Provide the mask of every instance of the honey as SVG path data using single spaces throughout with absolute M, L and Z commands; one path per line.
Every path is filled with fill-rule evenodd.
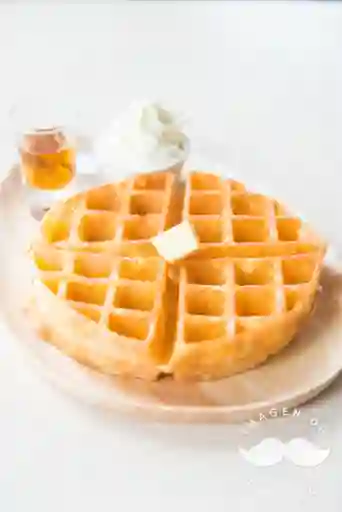
M 28 134 L 24 135 L 20 146 L 21 164 L 23 175 L 26 182 L 30 187 L 45 190 L 54 190 L 63 188 L 72 180 L 75 174 L 75 150 L 68 142 L 66 136 L 61 129 L 55 129 L 40 129 Z

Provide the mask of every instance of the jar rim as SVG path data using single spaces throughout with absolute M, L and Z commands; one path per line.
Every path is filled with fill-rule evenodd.
M 53 125 L 49 127 L 43 127 L 29 128 L 22 131 L 23 135 L 43 135 L 53 133 L 60 131 L 64 131 L 65 130 L 65 126 L 61 125 Z

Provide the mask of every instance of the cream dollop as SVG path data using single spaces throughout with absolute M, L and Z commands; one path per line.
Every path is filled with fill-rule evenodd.
M 135 102 L 118 118 L 114 120 L 106 131 L 99 136 L 94 145 L 96 158 L 102 167 L 109 171 L 122 169 L 131 172 L 145 172 L 161 170 L 182 162 L 186 159 L 188 148 L 188 140 L 183 131 L 184 123 L 181 117 L 174 114 L 158 103 Z

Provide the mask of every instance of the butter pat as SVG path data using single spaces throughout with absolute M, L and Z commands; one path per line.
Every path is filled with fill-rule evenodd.
M 188 221 L 184 221 L 178 225 L 177 225 L 155 237 L 151 241 L 156 248 L 158 252 L 165 260 L 170 262 L 178 260 L 197 250 L 199 247 L 198 241 L 194 232 L 189 222 Z

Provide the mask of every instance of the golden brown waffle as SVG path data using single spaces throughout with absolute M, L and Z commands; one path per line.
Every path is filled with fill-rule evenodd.
M 120 185 L 110 185 L 89 191 L 56 206 L 44 218 L 40 238 L 33 246 L 33 258 L 40 278 L 36 288 L 36 307 L 41 323 L 49 329 L 49 341 L 77 360 L 109 374 L 123 374 L 152 379 L 163 373 L 170 373 L 180 379 L 206 379 L 223 377 L 252 368 L 285 346 L 292 338 L 311 309 L 317 287 L 325 248 L 317 236 L 298 218 L 290 215 L 284 207 L 272 199 L 248 192 L 243 185 L 231 180 L 223 181 L 211 174 L 191 173 L 181 186 L 172 173 L 141 175 Z M 183 220 L 188 220 L 196 231 L 200 244 L 200 250 L 176 265 L 167 264 L 156 252 L 149 239 Z
M 218 176 L 202 173 L 191 173 L 186 180 L 184 204 L 182 216 L 183 220 L 189 220 L 196 232 L 201 244 L 201 250 L 197 256 L 203 258 L 234 256 L 239 257 L 262 257 L 304 253 L 317 250 L 321 243 L 317 236 L 298 218 L 289 213 L 286 208 L 274 200 L 261 195 L 248 192 L 242 184 L 232 180 L 221 180 Z
M 172 173 L 157 173 L 159 174 L 142 175 L 121 184 L 109 184 L 78 195 L 68 201 L 59 203 L 45 216 L 42 225 L 43 242 L 61 249 L 80 251 L 101 252 L 114 252 L 124 255 L 158 255 L 149 240 L 171 226 L 174 209 L 173 196 L 175 177 Z

